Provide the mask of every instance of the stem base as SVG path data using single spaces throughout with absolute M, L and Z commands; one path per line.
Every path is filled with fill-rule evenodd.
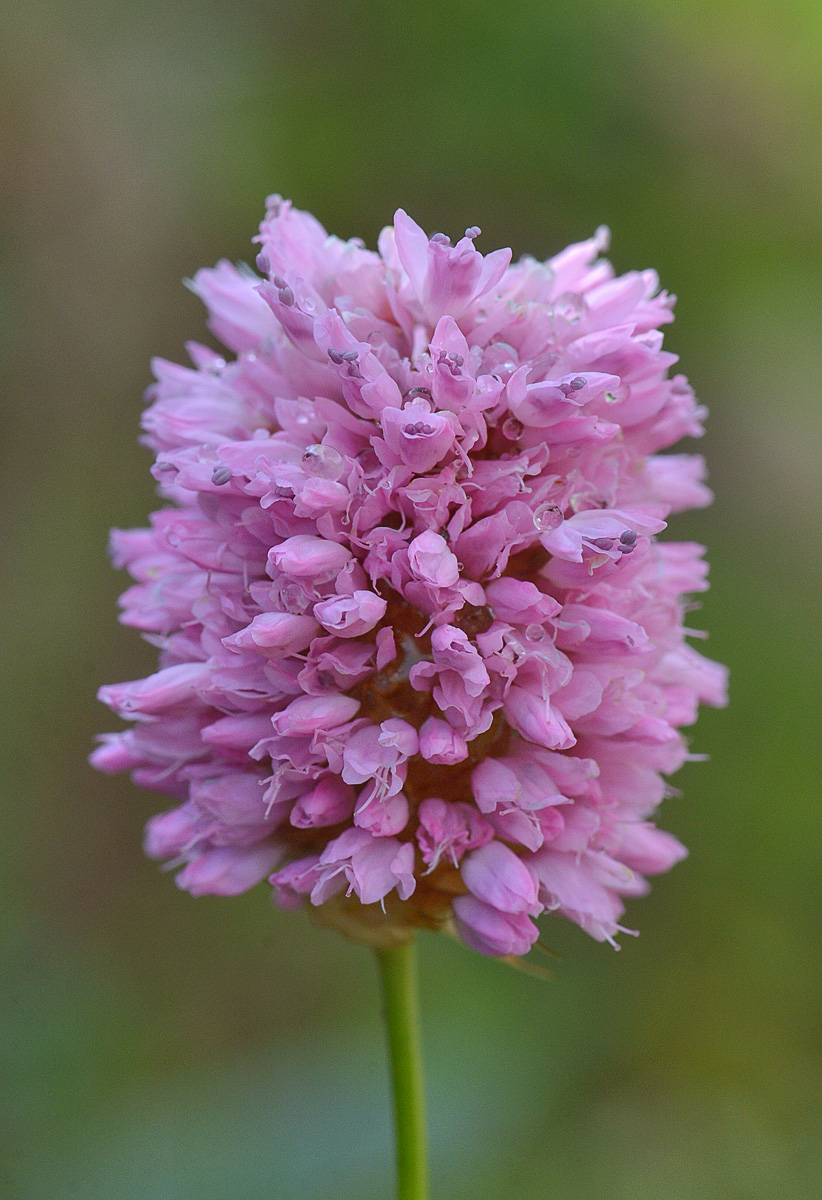
M 415 964 L 415 942 L 411 942 L 377 951 L 382 983 L 384 1010 L 387 1028 L 394 1102 L 398 1188 L 398 1200 L 428 1200 L 427 1131 L 425 1117 L 424 1090 Z

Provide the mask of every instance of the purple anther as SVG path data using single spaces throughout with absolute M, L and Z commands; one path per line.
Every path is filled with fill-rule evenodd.
M 211 477 L 212 484 L 216 486 L 222 486 L 226 484 L 231 480 L 232 474 L 231 469 L 224 465 L 219 465 L 214 470 Z
M 443 233 L 437 232 L 432 235 L 429 240 L 432 243 L 446 246 L 450 246 L 451 242 L 449 237 Z
M 681 383 L 677 383 L 672 386 L 671 391 L 673 395 L 685 395 L 689 394 L 691 389 L 687 384 Z
M 472 240 L 479 236 L 481 233 L 480 227 L 473 225 L 475 226 L 468 227 L 465 231 L 465 237 L 466 237 Z
M 268 274 L 270 267 L 270 263 L 268 257 L 263 250 L 257 254 L 256 260 L 256 264 L 259 271 L 263 274 Z
M 356 362 L 359 356 L 359 352 L 355 350 L 350 350 L 341 353 L 341 360 L 348 362 Z
M 451 351 L 447 357 L 455 366 L 460 367 L 464 364 L 464 357 L 457 353 Z
M 287 287 L 286 280 L 280 274 L 275 274 L 272 278 L 273 285 L 279 289 Z
M 585 378 L 578 376 L 571 380 L 568 386 L 573 391 L 578 391 L 584 388 L 587 382 Z
M 279 288 L 278 297 L 281 303 L 288 307 L 294 306 L 295 300 L 295 296 L 293 290 L 288 286 Z
M 343 360 L 342 354 L 334 348 L 329 348 L 327 353 L 332 362 L 337 365 L 342 364 Z
M 605 537 L 592 539 L 590 544 L 603 551 L 608 551 L 612 549 L 614 544 L 614 539 Z
M 290 499 L 294 497 L 294 490 L 290 486 L 276 485 L 274 491 L 275 495 L 279 498 Z
M 620 543 L 624 546 L 632 546 L 636 543 L 638 535 L 636 530 L 628 529 L 623 532 L 620 536 Z

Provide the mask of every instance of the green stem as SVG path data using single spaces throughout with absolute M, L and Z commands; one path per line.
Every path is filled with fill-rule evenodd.
M 415 945 L 413 941 L 390 949 L 377 951 L 383 986 L 384 1013 L 387 1025 L 394 1100 L 398 1186 L 398 1200 L 428 1200 L 427 1144 L 422 1063 L 415 970 Z

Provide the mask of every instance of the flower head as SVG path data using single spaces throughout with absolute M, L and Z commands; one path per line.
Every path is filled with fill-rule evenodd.
M 626 897 L 644 893 L 646 875 L 667 870 L 686 850 L 649 820 L 688 750 L 679 729 L 694 722 L 699 702 L 724 703 L 725 671 L 685 644 L 685 596 L 706 588 L 701 546 L 657 541 L 669 512 L 710 502 L 699 456 L 657 453 L 701 429 L 702 411 L 661 340 L 673 306 L 651 270 L 614 278 L 602 232 L 543 263 L 475 249 L 476 226 L 453 246 L 442 233 L 429 237 L 401 210 L 379 239 L 379 254 L 328 236 L 315 220 L 274 196 L 260 230 L 259 276 L 223 261 L 193 281 L 232 360 L 192 343 L 190 369 L 159 361 L 143 424 L 164 506 L 145 530 L 113 532 L 112 556 L 136 581 L 122 597 L 123 621 L 140 629 L 160 650 L 159 671 L 144 680 L 102 688 L 101 698 L 134 726 L 103 738 L 92 761 L 173 798 L 175 807 L 148 822 L 146 851 L 182 866 L 176 881 L 193 894 L 235 895 L 268 877 L 283 908 L 307 905 L 364 940 L 400 940 L 418 926 L 451 928 L 483 954 L 523 955 L 538 936 L 534 918 L 546 909 L 562 913 L 599 940 L 615 941 Z

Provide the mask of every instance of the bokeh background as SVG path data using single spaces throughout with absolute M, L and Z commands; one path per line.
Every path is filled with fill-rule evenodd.
M 400 203 L 428 230 L 483 226 L 481 246 L 547 255 L 607 222 L 618 269 L 653 266 L 679 298 L 677 323 L 665 335 L 713 413 L 706 442 L 717 499 L 713 510 L 675 521 L 673 534 L 709 543 L 714 588 L 693 621 L 710 629 L 709 653 L 732 666 L 732 707 L 703 715 L 692 744 L 711 761 L 684 768 L 661 822 L 685 839 L 693 854 L 628 914 L 643 932 L 616 954 L 555 919 L 545 937 L 563 956 L 548 984 L 430 936 L 422 938 L 421 968 L 437 1200 L 812 1200 L 822 1179 L 820 989 L 822 817 L 819 750 L 822 371 L 822 10 L 815 0 L 590 0 L 579 2 L 252 0 L 29 0 L 1 11 L 0 92 L 3 107 L 2 468 L 2 662 L 4 678 L 2 792 L 2 1196 L 10 1200 L 376 1200 L 392 1194 L 389 1100 L 374 966 L 367 951 L 272 909 L 265 887 L 233 901 L 188 898 L 140 855 L 141 825 L 158 803 L 124 781 L 95 776 L 84 762 L 95 732 L 112 724 L 93 696 L 99 684 L 147 673 L 154 653 L 115 621 L 115 596 L 126 584 L 106 564 L 107 527 L 143 524 L 153 502 L 148 457 L 135 440 L 151 354 L 180 358 L 184 339 L 204 336 L 202 311 L 180 280 L 221 256 L 253 261 L 251 242 L 267 191 L 284 192 L 339 234 L 374 240 Z

